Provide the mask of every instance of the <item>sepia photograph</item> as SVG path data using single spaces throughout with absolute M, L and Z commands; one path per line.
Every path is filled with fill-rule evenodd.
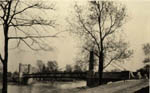
M 149 93 L 150 59 L 150 0 L 0 0 L 0 93 Z

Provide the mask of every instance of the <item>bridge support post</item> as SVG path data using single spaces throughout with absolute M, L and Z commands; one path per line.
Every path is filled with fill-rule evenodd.
M 23 64 L 19 63 L 19 74 L 18 83 L 21 84 L 22 80 L 23 73 L 22 72 L 22 65 Z
M 25 85 L 29 84 L 28 83 L 29 78 L 27 78 L 23 77 L 21 83 L 21 84 Z
M 23 66 L 27 66 L 28 72 L 26 73 L 30 74 L 31 72 L 31 65 L 30 64 L 26 65 L 24 65 L 20 63 L 19 64 L 19 72 L 18 83 L 21 84 L 27 84 L 29 78 L 23 77 L 23 73 L 22 68 Z
M 92 87 L 96 85 L 95 79 L 94 68 L 94 52 L 92 51 L 90 51 L 90 55 L 89 64 L 89 70 L 87 74 L 87 85 L 88 87 Z
M 28 64 L 28 74 L 31 74 L 31 66 L 32 65 Z

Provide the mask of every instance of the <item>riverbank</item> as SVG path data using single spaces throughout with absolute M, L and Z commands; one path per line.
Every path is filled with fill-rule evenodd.
M 86 87 L 86 83 L 81 81 L 77 82 L 64 82 L 66 83 L 60 82 L 55 82 L 54 84 L 47 82 L 44 83 L 40 82 L 42 83 L 38 83 L 31 85 L 26 86 L 24 85 L 9 85 L 8 88 L 8 93 L 132 93 L 136 92 L 137 93 L 142 93 L 138 91 L 142 91 L 145 90 L 146 87 L 146 90 L 149 85 L 149 80 L 127 80 L 125 81 L 109 82 L 110 83 L 106 84 L 92 88 Z M 143 92 L 146 93 L 148 92 Z
M 86 84 L 86 81 L 76 81 L 72 82 L 37 82 L 27 85 L 19 85 L 15 83 L 14 84 L 12 83 L 8 83 L 8 93 L 59 93 L 64 92 L 62 93 L 67 93 L 67 91 L 69 91 L 73 89 L 78 90 L 75 88 L 79 87 L 83 87 L 84 86 L 85 88 Z M 0 90 L 2 88 L 1 86 Z M 69 93 L 71 93 L 70 91 Z M 1 90 L 0 92 L 1 93 Z
M 120 81 L 111 83 L 96 87 L 92 88 L 78 89 L 71 92 L 71 90 L 70 93 L 135 93 L 134 92 L 138 93 L 140 92 L 136 92 L 146 87 L 149 87 L 149 80 L 128 80 L 124 81 Z M 69 92 L 61 92 L 64 93 L 69 93 Z M 146 93 L 150 93 L 148 92 L 143 92 Z
M 127 80 L 125 81 L 120 81 L 114 82 L 107 84 L 102 85 L 97 87 L 92 88 L 86 87 L 80 87 L 72 89 L 62 89 L 52 90 L 52 93 L 136 93 L 134 92 L 139 93 L 150 93 L 146 91 L 150 91 L 148 90 L 147 90 L 149 86 L 149 80 Z M 140 91 L 144 91 L 145 92 L 140 92 Z M 47 91 L 46 93 L 48 93 Z

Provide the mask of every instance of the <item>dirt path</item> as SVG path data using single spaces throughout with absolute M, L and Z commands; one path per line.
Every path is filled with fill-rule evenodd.
M 93 88 L 86 89 L 75 91 L 77 92 L 72 92 L 75 93 L 134 93 L 136 91 L 149 85 L 149 84 L 148 80 L 128 80 L 124 82 L 124 81 L 115 82 L 110 84 L 108 84 L 101 86 Z
M 132 93 L 138 90 L 140 90 L 140 89 L 148 86 L 148 81 L 144 80 L 146 81 L 138 81 L 136 82 L 135 80 L 134 84 L 132 81 L 130 85 L 124 88 L 118 90 L 113 93 Z

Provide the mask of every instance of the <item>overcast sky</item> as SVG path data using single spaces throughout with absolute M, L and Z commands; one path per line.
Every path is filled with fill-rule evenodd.
M 125 63 L 124 67 L 125 66 L 128 69 L 134 71 L 140 67 L 143 66 L 142 61 L 144 58 L 143 52 L 142 49 L 142 45 L 145 43 L 150 43 L 150 17 L 150 10 L 149 12 L 150 6 L 150 1 L 146 0 L 124 0 L 122 3 L 126 5 L 128 14 L 129 16 L 128 22 L 124 25 L 123 30 L 124 28 L 125 35 L 124 37 L 127 42 L 129 42 L 131 50 L 132 49 L 134 49 L 134 54 L 130 61 Z M 18 63 L 20 62 L 26 64 L 30 63 L 31 64 L 35 66 L 37 60 L 42 60 L 46 63 L 49 60 L 56 60 L 58 63 L 60 67 L 64 67 L 67 64 L 73 64 L 75 61 L 75 59 L 79 50 L 78 48 L 79 40 L 68 33 L 66 32 L 65 32 L 60 35 L 60 38 L 49 38 L 49 44 L 53 46 L 53 51 L 44 52 L 44 51 L 39 52 L 29 51 L 20 51 L 20 49 L 10 50 L 9 53 L 9 71 L 14 71 L 18 69 Z M 69 16 L 71 12 L 70 12 L 73 8 L 73 6 L 72 6 L 74 2 L 73 0 L 53 0 L 56 2 L 56 6 L 57 22 L 59 22 L 59 27 L 57 27 L 56 31 L 62 31 L 66 29 L 65 20 L 65 18 Z M 82 2 L 84 5 L 85 1 L 85 0 L 83 0 Z M 13 46 L 13 43 L 10 43 L 10 48 L 12 44 Z M 0 36 L 1 38 L 0 38 L 2 42 L 2 37 L 3 36 Z M 0 46 L 0 47 L 2 51 L 2 46 Z

